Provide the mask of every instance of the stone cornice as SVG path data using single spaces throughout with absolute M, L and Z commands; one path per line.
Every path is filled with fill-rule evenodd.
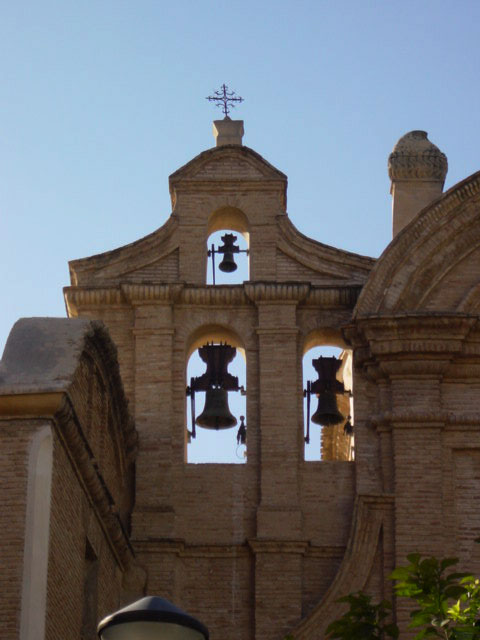
M 248 305 L 249 301 L 245 291 L 244 285 L 238 285 L 236 286 L 202 286 L 194 287 L 190 286 L 183 289 L 179 303 L 191 305 L 216 305 L 225 306 Z
M 142 538 L 132 539 L 132 544 L 137 551 L 146 551 L 149 553 L 162 554 L 166 554 L 168 553 L 176 555 L 180 555 L 183 551 L 185 547 L 185 540 L 181 538 L 153 538 Z
M 274 553 L 302 555 L 309 557 L 328 558 L 342 558 L 346 549 L 345 545 L 316 545 L 307 540 L 299 541 L 269 540 L 249 539 L 245 543 L 235 544 L 189 544 L 183 539 L 164 539 L 153 538 L 132 540 L 133 547 L 138 551 L 154 554 L 172 554 L 182 557 L 196 558 L 201 557 L 230 558 L 244 556 L 248 556 L 252 553 Z
M 256 304 L 264 302 L 280 302 L 284 303 L 289 302 L 297 304 L 305 299 L 309 293 L 310 287 L 309 283 L 291 282 L 246 282 L 244 284 L 246 296 Z
M 291 554 L 296 554 L 305 555 L 307 549 L 309 545 L 308 540 L 284 540 L 262 539 L 249 539 L 248 543 L 250 547 L 255 554 L 262 553 Z
M 447 415 L 442 412 L 412 411 L 388 411 L 383 413 L 372 416 L 369 422 L 373 426 L 380 430 L 384 430 L 392 427 L 406 427 L 417 428 L 419 424 L 424 428 L 442 428 L 445 424 Z
M 241 184 L 242 190 L 268 191 L 277 191 L 284 188 L 284 180 L 261 177 L 255 178 L 228 178 L 228 181 L 216 178 L 209 179 L 204 177 L 198 178 L 193 178 L 184 179 L 182 182 L 174 184 L 175 191 L 178 193 L 190 192 L 194 193 L 199 192 L 211 192 L 215 194 L 228 192 L 235 193 Z
M 347 340 L 356 348 L 363 348 L 367 347 L 372 357 L 382 358 L 403 354 L 430 354 L 436 357 L 446 356 L 447 358 L 461 352 L 465 341 L 467 337 L 477 323 L 477 318 L 463 314 L 411 314 L 363 317 L 344 329 L 344 334 Z
M 312 286 L 307 297 L 303 303 L 310 306 L 318 306 L 324 308 L 349 308 L 353 309 L 362 289 L 362 285 L 352 285 L 348 286 Z
M 172 554 L 181 557 L 205 557 L 228 558 L 250 555 L 250 550 L 246 543 L 236 544 L 189 544 L 183 539 L 174 539 L 151 538 L 147 539 L 138 539 L 132 541 L 134 548 L 140 551 L 144 551 L 150 554 Z
M 126 284 L 109 287 L 64 287 L 64 297 L 69 317 L 80 315 L 80 309 L 94 309 L 99 307 L 134 306 L 145 304 L 174 304 L 220 306 L 249 306 L 253 303 L 258 304 L 269 303 L 294 304 L 327 308 L 353 309 L 361 290 L 361 285 L 335 286 L 336 285 L 313 286 L 306 282 L 247 282 L 234 286 L 221 285 L 216 286 L 210 285 L 191 286 L 184 283 Z
M 346 545 L 315 545 L 310 543 L 306 550 L 306 557 L 331 558 L 333 557 L 338 558 L 343 558 L 346 549 Z
M 133 305 L 144 303 L 162 302 L 167 303 L 171 303 L 178 300 L 182 292 L 183 284 L 179 283 L 172 284 L 166 283 L 160 284 L 124 284 L 120 285 L 122 291 L 127 302 Z
M 237 545 L 185 545 L 180 555 L 182 557 L 213 557 L 220 558 L 244 556 L 249 555 L 249 550 L 245 544 L 241 544 Z
M 84 308 L 104 306 L 111 306 L 126 305 L 126 300 L 120 287 L 79 287 L 71 286 L 63 288 L 65 303 L 69 317 L 76 316 L 80 307 Z
M 396 428 L 428 428 L 437 429 L 450 426 L 466 430 L 480 427 L 480 419 L 478 414 L 470 413 L 463 413 L 455 414 L 444 411 L 415 411 L 388 411 L 375 415 L 370 418 L 369 423 L 380 431 L 389 430 L 393 427 Z

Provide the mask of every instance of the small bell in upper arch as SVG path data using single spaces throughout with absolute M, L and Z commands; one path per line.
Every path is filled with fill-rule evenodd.
M 240 250 L 238 246 L 234 244 L 238 237 L 233 234 L 228 233 L 220 237 L 224 245 L 218 248 L 218 253 L 223 253 L 224 255 L 222 261 L 219 265 L 219 269 L 224 272 L 230 273 L 235 271 L 237 268 L 234 258 L 234 254 L 239 252 Z

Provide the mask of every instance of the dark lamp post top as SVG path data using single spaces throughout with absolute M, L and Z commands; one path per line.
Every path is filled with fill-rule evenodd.
M 191 639 L 198 634 L 205 640 L 209 640 L 209 633 L 207 628 L 199 621 L 165 599 L 153 596 L 143 598 L 113 613 L 102 620 L 98 626 L 98 637 L 107 640 L 122 640 L 126 637 L 127 625 L 129 633 L 135 633 L 134 637 L 139 640 L 153 640 L 157 638 L 161 640 L 166 640 L 170 637 L 179 640 L 183 637 L 187 640 Z

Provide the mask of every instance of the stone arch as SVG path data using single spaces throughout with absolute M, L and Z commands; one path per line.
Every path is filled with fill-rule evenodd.
M 216 231 L 224 229 L 231 229 L 237 231 L 243 235 L 248 243 L 248 239 L 250 228 L 248 217 L 240 208 L 227 205 L 216 209 L 210 215 L 207 224 L 207 234 L 208 236 Z
M 187 362 L 194 351 L 208 342 L 226 342 L 237 349 L 245 360 L 245 346 L 243 341 L 239 334 L 231 327 L 220 324 L 206 324 L 198 327 L 190 333 L 186 340 L 186 360 Z
M 342 334 L 340 329 L 336 329 L 327 327 L 322 327 L 320 328 L 312 329 L 304 336 L 302 354 L 303 356 L 312 348 L 316 346 L 329 346 L 338 347 L 342 349 L 347 348 L 347 344 Z
M 343 382 L 349 392 L 352 388 L 352 353 L 345 341 L 340 329 L 322 327 L 310 330 L 303 338 L 301 364 L 302 388 L 305 388 L 306 380 L 310 378 L 308 371 L 312 372 L 313 377 L 312 381 L 317 379 L 318 374 L 313 369 L 311 362 L 312 355 L 315 359 L 320 356 L 334 356 L 341 359 L 342 363 L 336 376 L 338 380 Z M 305 460 L 351 460 L 353 455 L 353 438 L 351 434 L 343 433 L 347 418 L 352 425 L 353 405 L 349 394 L 336 396 L 337 405 L 344 418 L 343 422 L 334 426 L 320 427 L 321 432 L 316 435 L 321 438 L 321 446 L 318 452 L 313 451 L 307 454 L 307 449 L 305 449 Z M 341 350 L 341 353 L 332 353 L 330 349 L 326 352 L 318 348 L 333 347 Z M 310 399 L 312 403 L 311 408 L 311 413 L 316 410 L 315 397 L 312 395 Z M 318 426 L 310 424 L 310 435 L 312 435 L 312 427 L 315 431 Z M 304 423 L 308 421 L 304 412 Z M 305 439 L 307 446 L 310 440 Z
M 246 462 L 246 458 L 243 453 L 246 447 L 244 442 L 241 447 L 242 455 L 238 455 L 239 445 L 233 445 L 236 439 L 237 432 L 241 424 L 241 415 L 245 420 L 248 411 L 245 390 L 247 382 L 247 361 L 245 344 L 241 336 L 235 329 L 224 324 L 216 323 L 205 323 L 186 333 L 185 346 L 185 358 L 184 373 L 186 378 L 187 392 L 185 408 L 186 412 L 185 450 L 186 460 L 193 463 L 219 463 Z M 219 430 L 200 428 L 195 425 L 192 413 L 193 405 L 192 394 L 188 391 L 193 379 L 204 374 L 206 365 L 195 351 L 208 343 L 225 343 L 235 348 L 240 358 L 235 357 L 228 367 L 228 373 L 238 378 L 239 390 L 229 390 L 227 404 L 231 414 L 237 419 L 236 425 Z M 197 391 L 195 403 L 196 410 L 194 415 L 198 418 L 207 402 L 209 392 Z
M 215 272 L 217 280 L 212 276 L 210 267 L 211 259 L 207 260 L 207 283 L 211 284 L 215 282 L 227 284 L 239 283 L 249 279 L 250 275 L 249 251 L 250 247 L 250 224 L 246 213 L 240 208 L 226 204 L 212 211 L 208 216 L 206 229 L 207 247 L 208 256 L 210 256 L 210 250 L 213 244 L 217 249 L 224 243 L 224 238 L 233 235 L 235 239 L 234 245 L 239 248 L 241 252 L 234 255 L 234 261 L 237 267 L 234 272 L 222 273 L 221 266 L 222 254 L 218 254 L 215 262 L 217 267 Z
M 471 307 L 471 300 L 476 296 L 473 292 L 479 281 L 478 266 L 480 255 L 480 171 L 448 190 L 439 200 L 427 207 L 395 237 L 379 259 L 362 291 L 355 309 L 355 317 L 382 314 L 429 311 L 430 312 L 465 311 Z

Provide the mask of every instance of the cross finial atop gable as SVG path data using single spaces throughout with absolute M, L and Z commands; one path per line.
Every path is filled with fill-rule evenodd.
M 239 96 L 235 96 L 235 91 L 229 91 L 227 85 L 223 84 L 222 85 L 219 91 L 215 91 L 213 96 L 206 97 L 207 100 L 215 103 L 217 107 L 221 107 L 223 112 L 226 119 L 229 118 L 230 107 L 234 108 L 236 102 L 241 103 L 244 99 Z

